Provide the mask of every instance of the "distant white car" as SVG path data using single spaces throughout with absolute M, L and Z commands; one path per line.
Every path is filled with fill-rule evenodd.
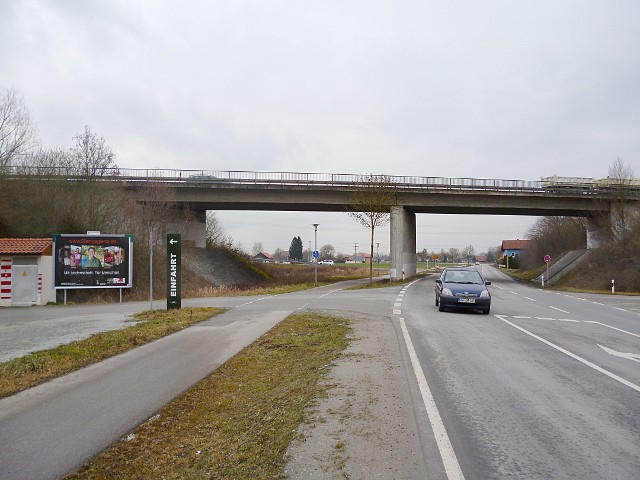
M 318 262 L 319 265 L 334 265 L 334 261 L 329 259 L 325 259 Z

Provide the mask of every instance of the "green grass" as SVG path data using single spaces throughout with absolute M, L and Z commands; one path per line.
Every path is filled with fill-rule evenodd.
M 348 345 L 347 334 L 351 330 L 346 319 L 317 314 L 296 314 L 287 318 L 206 378 L 165 407 L 154 417 L 134 430 L 126 439 L 115 444 L 68 479 L 190 479 L 201 478 L 245 480 L 252 479 L 282 479 L 286 450 L 304 417 L 305 408 L 326 392 L 320 381 L 328 371 L 328 367 Z
M 0 398 L 5 397 L 113 356 L 138 346 L 152 341 L 180 330 L 190 325 L 207 319 L 226 310 L 218 308 L 186 308 L 178 310 L 142 312 L 133 316 L 138 323 L 123 329 L 99 333 L 88 338 L 50 349 L 32 353 L 0 364 Z

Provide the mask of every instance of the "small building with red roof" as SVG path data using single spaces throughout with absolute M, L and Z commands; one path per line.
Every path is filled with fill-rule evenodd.
M 56 301 L 56 294 L 53 283 L 52 238 L 0 238 L 0 306 L 19 306 L 42 305 Z
M 501 247 L 501 256 L 499 260 L 502 261 L 504 258 L 506 262 L 508 258 L 520 257 L 519 256 L 521 253 L 527 246 L 530 240 L 525 240 L 518 239 L 514 240 L 502 240 Z M 508 262 L 507 265 L 508 268 Z
M 255 260 L 267 262 L 275 262 L 275 258 L 273 256 L 266 252 L 260 252 L 254 256 L 253 259 Z

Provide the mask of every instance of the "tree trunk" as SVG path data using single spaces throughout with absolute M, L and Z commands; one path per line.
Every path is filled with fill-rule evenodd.
M 369 284 L 372 284 L 372 268 L 373 252 L 374 236 L 374 232 L 375 226 L 371 226 L 371 232 L 370 253 L 370 269 Z

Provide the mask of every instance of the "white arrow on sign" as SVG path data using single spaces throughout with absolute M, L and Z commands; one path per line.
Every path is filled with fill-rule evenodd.
M 169 242 L 172 246 L 174 243 L 178 243 L 178 241 L 172 238 Z
M 640 354 L 629 353 L 619 352 L 609 348 L 603 346 L 598 344 L 598 346 L 604 350 L 605 352 L 610 354 L 616 356 L 639 362 L 640 362 Z

